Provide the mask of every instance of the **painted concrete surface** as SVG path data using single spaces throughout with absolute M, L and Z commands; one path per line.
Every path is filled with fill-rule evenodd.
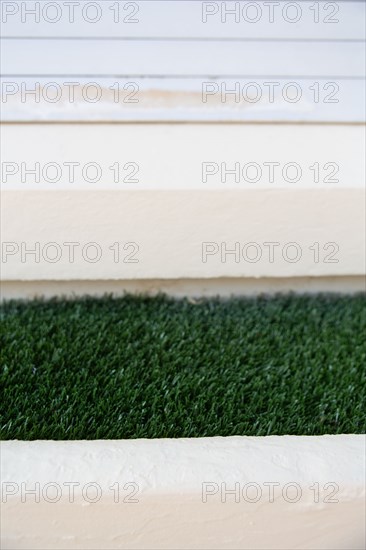
M 365 439 L 363 434 L 313 437 L 276 436 L 264 437 L 240 437 L 164 440 L 88 441 L 9 441 L 1 443 L 2 489 L 2 548 L 7 549 L 112 549 L 203 548 L 282 549 L 364 549 L 365 505 Z
M 192 124 L 177 123 L 55 124 L 3 124 L 1 128 L 2 182 L 2 190 L 90 190 L 147 191 L 212 190 L 225 191 L 240 190 L 285 189 L 291 191 L 302 189 L 328 190 L 343 189 L 363 189 L 365 169 L 365 133 L 363 124 L 279 124 L 267 122 L 262 124 L 241 123 L 237 124 L 224 123 Z
M 213 279 L 223 278 L 248 279 L 360 277 L 364 274 L 365 254 L 364 128 L 360 125 L 193 124 L 44 124 L 5 124 L 3 128 L 2 241 L 2 280 L 8 281 L 123 281 Z M 114 182 L 116 176 L 124 181 Z
M 2 212 L 2 279 L 6 281 L 73 280 L 209 279 L 225 277 L 247 278 L 363 276 L 365 263 L 364 191 L 360 189 L 300 190 L 294 191 L 283 190 L 201 191 L 42 191 L 8 191 L 3 193 Z

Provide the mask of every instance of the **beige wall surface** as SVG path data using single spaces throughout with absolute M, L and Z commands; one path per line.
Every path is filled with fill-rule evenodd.
M 22 191 L 6 192 L 3 199 L 2 264 L 3 280 L 148 279 L 206 278 L 229 277 L 279 277 L 363 275 L 365 261 L 364 230 L 364 193 L 360 190 L 299 190 L 295 192 L 269 190 L 224 192 L 210 191 L 128 191 L 124 192 L 112 191 Z
M 362 126 L 300 125 L 153 125 L 78 125 L 4 125 L 3 132 L 6 139 L 2 149 L 7 181 L 2 184 L 2 280 L 120 280 L 308 277 L 363 276 L 365 263 L 365 194 L 363 188 L 364 169 L 362 151 L 364 135 Z M 139 169 L 131 181 L 114 183 L 111 166 L 116 163 L 136 162 Z M 90 181 L 97 172 L 83 172 L 82 167 L 92 162 L 100 168 L 99 181 Z M 271 181 L 268 163 L 278 163 Z M 55 164 L 60 168 L 59 181 L 50 182 L 55 175 Z M 77 163 L 72 182 L 69 167 L 71 162 Z M 253 166 L 261 171 L 261 178 L 257 182 Z M 37 161 L 39 182 L 34 168 Z M 282 171 L 290 163 L 289 172 Z

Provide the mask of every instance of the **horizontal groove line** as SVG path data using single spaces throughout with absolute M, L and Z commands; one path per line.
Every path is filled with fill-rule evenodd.
M 198 1 L 196 0 L 136 0 L 137 4 L 145 2 L 150 3 L 179 1 L 188 3 L 189 2 L 193 3 Z M 364 0 L 337 0 L 337 3 L 354 4 L 360 3 L 364 3 Z M 301 4 L 306 4 L 311 2 L 311 0 L 296 0 Z M 113 0 L 97 0 L 97 2 L 108 2 L 112 3 Z M 319 3 L 322 4 L 328 3 L 329 0 L 319 0 Z M 115 0 L 121 3 L 125 2 L 126 4 L 127 0 Z M 88 2 L 88 0 L 81 0 L 84 4 Z M 260 3 L 262 3 L 266 0 L 256 0 Z M 47 2 L 50 0 L 37 0 L 43 2 Z M 283 3 L 289 0 L 278 0 Z M 249 0 L 237 0 L 240 2 L 244 2 Z M 234 1 L 232 0 L 223 0 L 226 1 Z M 60 3 L 61 0 L 56 0 Z M 23 0 L 26 1 L 31 1 L 29 0 Z
M 161 75 L 121 74 L 2 74 L 0 78 L 102 78 L 114 78 L 127 79 L 134 78 L 143 80 L 144 79 L 159 79 L 163 80 L 176 79 L 214 79 L 218 80 L 232 78 L 247 79 L 251 78 L 262 79 L 274 78 L 283 79 L 313 80 L 311 79 L 327 80 L 331 79 L 338 80 L 347 80 L 364 81 L 364 76 L 347 76 L 331 75 L 327 76 L 317 75 L 224 75 Z
M 236 120 L 206 120 L 202 119 L 190 120 L 177 120 L 173 119 L 167 120 L 110 120 L 106 119 L 94 120 L 81 120 L 35 119 L 33 120 L 0 120 L 0 126 L 31 125 L 126 125 L 219 125 L 270 125 L 325 126 L 366 126 L 366 121 L 344 121 L 306 120 L 302 119 L 294 120 Z
M 340 38 L 283 38 L 267 37 L 263 38 L 227 37 L 121 37 L 115 36 L 111 37 L 87 36 L 29 36 L 2 36 L 2 40 L 77 40 L 84 41 L 82 40 L 119 41 L 172 41 L 203 42 L 274 42 L 321 42 L 328 43 L 337 42 L 342 43 L 346 42 L 353 43 L 364 43 L 366 39 Z

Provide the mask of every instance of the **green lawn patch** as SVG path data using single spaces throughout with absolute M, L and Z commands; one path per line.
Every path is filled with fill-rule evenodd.
M 366 403 L 366 300 L 365 295 L 345 296 L 330 295 L 290 296 L 267 298 L 220 300 L 174 300 L 163 297 L 135 297 L 21 302 L 11 301 L 1 306 L 1 439 L 91 439 L 184 437 L 246 435 L 295 434 L 311 435 L 364 432 Z

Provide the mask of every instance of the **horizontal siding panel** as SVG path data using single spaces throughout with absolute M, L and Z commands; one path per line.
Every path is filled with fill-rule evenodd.
M 87 40 L 80 41 L 71 39 L 66 41 L 62 40 L 19 40 L 3 41 L 2 54 L 2 70 L 4 75 L 57 75 L 76 76 L 111 75 L 148 76 L 198 76 L 287 77 L 291 78 L 312 77 L 363 77 L 365 62 L 365 51 L 362 43 L 313 43 L 299 42 L 289 47 L 288 43 L 274 42 L 227 42 L 177 41 L 173 42 L 140 40 L 131 42 Z
M 253 121 L 360 122 L 365 122 L 365 81 L 349 79 L 297 79 L 295 87 L 289 79 L 255 79 L 255 86 L 252 79 L 246 79 L 160 78 L 94 78 L 92 79 L 70 77 L 64 78 L 9 78 L 1 80 L 2 98 L 2 120 L 7 121 L 114 121 Z M 35 90 L 36 94 L 27 94 L 27 90 Z
M 365 85 L 363 81 L 365 63 L 364 34 L 365 3 L 356 1 L 273 3 L 273 22 L 270 22 L 268 2 L 202 2 L 198 0 L 147 0 L 132 2 L 105 0 L 94 3 L 100 12 L 97 23 L 86 22 L 96 13 L 89 0 L 81 0 L 74 7 L 74 23 L 69 21 L 69 11 L 64 1 L 50 2 L 34 2 L 26 1 L 2 2 L 2 117 L 6 121 L 248 121 L 361 122 L 365 120 Z M 96 102 L 85 100 L 82 87 L 92 81 L 100 88 L 101 96 Z M 61 99 L 54 102 L 41 96 L 51 80 L 61 91 Z M 38 86 L 41 93 L 40 101 L 33 101 L 29 93 L 24 100 L 23 88 L 31 89 Z M 287 91 L 293 94 L 296 88 L 285 89 L 292 80 L 300 91 L 299 101 L 287 101 Z M 217 90 L 202 101 L 203 82 L 212 82 L 211 90 Z M 76 81 L 75 98 L 70 101 L 65 83 Z M 40 11 L 40 20 L 36 23 L 34 14 L 25 15 L 25 9 L 33 11 L 36 5 Z M 238 86 L 240 91 L 239 99 L 224 93 Z M 230 16 L 223 23 L 224 11 L 235 9 L 240 12 Z M 271 99 L 268 81 L 275 84 L 275 94 Z M 211 9 L 215 12 L 204 21 L 203 14 Z M 296 9 L 301 15 L 296 23 L 289 22 L 296 16 Z M 254 79 L 256 88 L 246 88 Z M 113 22 L 118 7 L 118 22 Z
M 25 9 L 34 9 L 35 2 L 12 2 L 16 11 L 5 19 L 3 15 L 2 33 L 4 37 L 18 37 L 22 36 L 41 37 L 102 37 L 133 38 L 149 37 L 158 38 L 226 38 L 256 39 L 260 38 L 295 39 L 363 39 L 365 35 L 365 4 L 360 2 L 297 1 L 297 7 L 288 7 L 289 3 L 282 1 L 273 7 L 273 17 L 267 2 L 202 2 L 195 0 L 162 1 L 150 0 L 132 2 L 120 1 L 118 10 L 116 1 L 103 0 L 95 3 L 99 6 L 98 13 L 94 8 L 84 9 L 89 0 L 79 0 L 79 5 L 75 7 L 73 22 L 63 1 L 51 2 L 59 8 L 47 7 L 47 0 L 40 0 L 40 16 L 38 24 L 34 15 L 26 15 Z M 237 15 L 227 15 L 224 20 L 225 9 L 234 10 L 236 4 Z M 204 21 L 206 12 L 215 11 Z

